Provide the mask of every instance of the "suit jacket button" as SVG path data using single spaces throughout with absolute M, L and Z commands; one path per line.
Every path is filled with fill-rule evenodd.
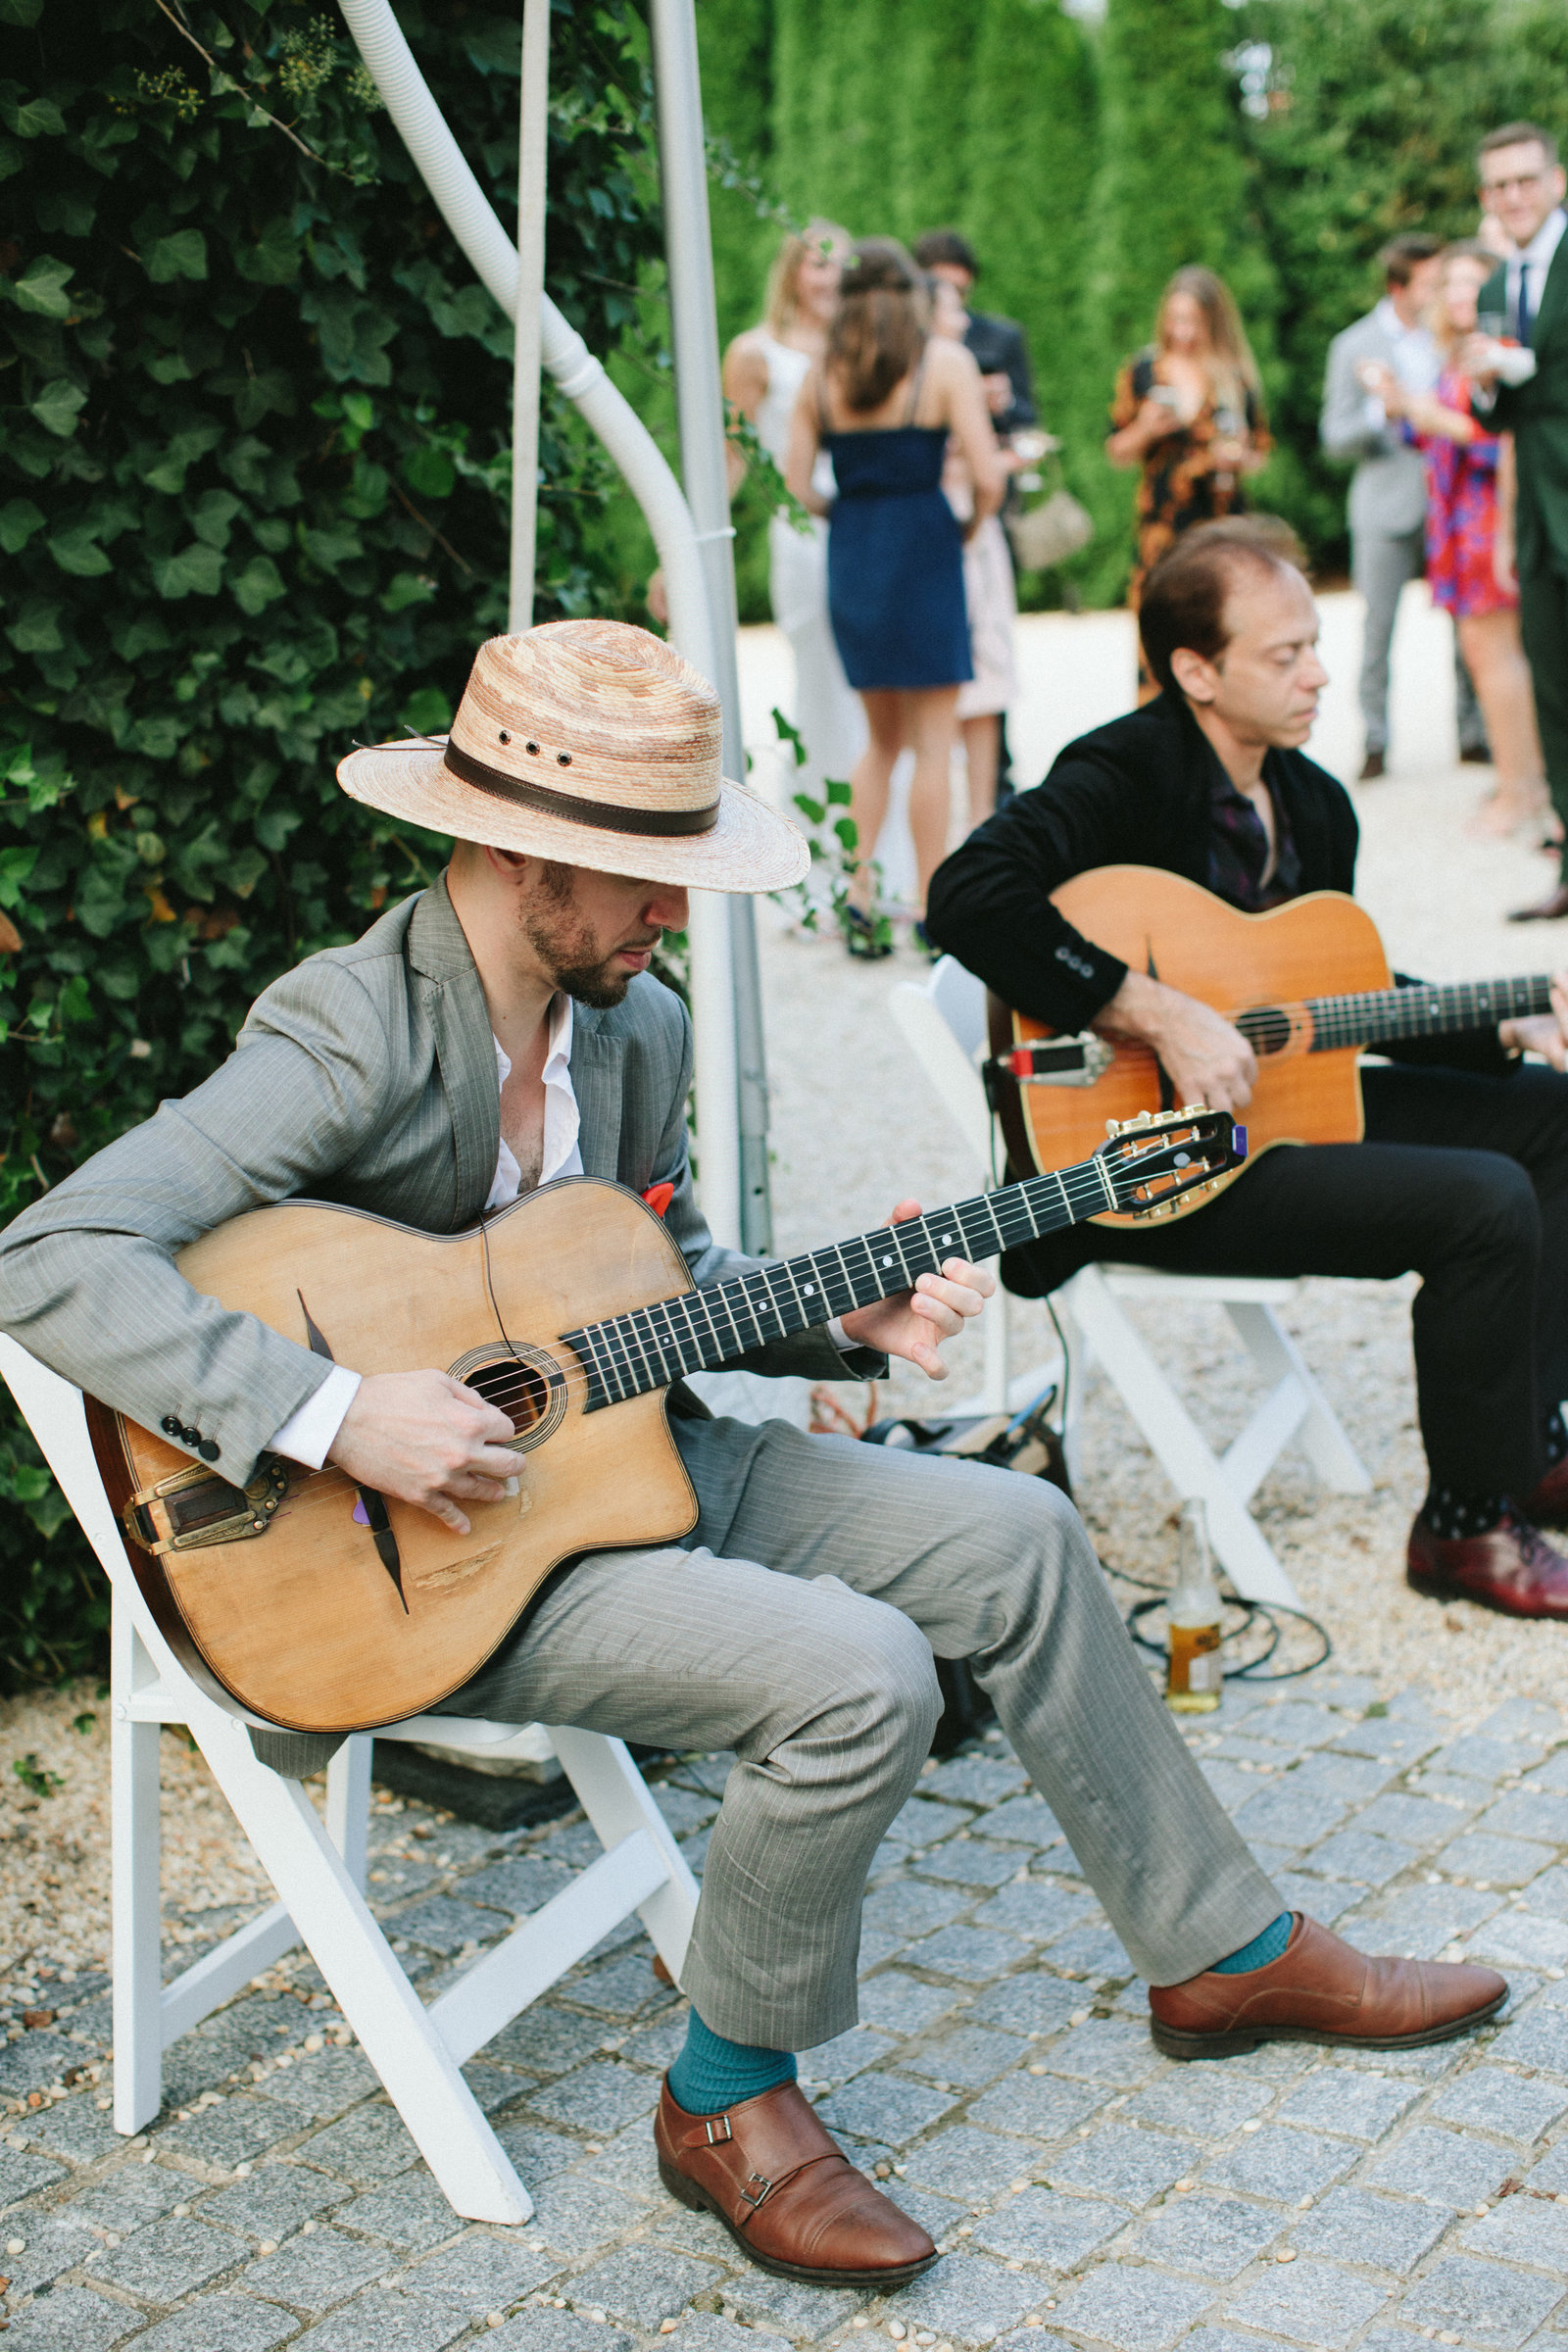
M 216 1462 L 220 1456 L 220 1447 L 216 1441 L 208 1439 L 201 1442 L 197 1449 L 201 1459 L 209 1463 Z
M 182 1426 L 176 1416 L 170 1414 L 163 1417 L 160 1426 L 164 1434 L 172 1439 L 179 1439 Z
M 188 1447 L 196 1447 L 201 1440 L 201 1432 L 196 1427 L 186 1426 L 181 1429 L 179 1434 L 180 1442 Z

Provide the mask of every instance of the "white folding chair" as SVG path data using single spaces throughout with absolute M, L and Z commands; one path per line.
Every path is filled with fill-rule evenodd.
M 306 1789 L 257 1760 L 244 1712 L 215 1700 L 187 1675 L 159 1631 L 134 1577 L 91 1449 L 81 1393 L 0 1334 L 0 1370 L 112 1584 L 113 1962 L 116 2130 L 133 2134 L 159 2112 L 163 2051 L 295 1943 L 304 1941 L 455 2212 L 468 2219 L 516 2224 L 528 2220 L 533 2204 L 461 2074 L 461 2065 L 635 1910 L 678 1983 L 695 1913 L 698 1886 L 622 1741 L 569 1726 L 520 1727 L 444 1716 L 414 1717 L 373 1736 L 537 1758 L 547 1739 L 606 1849 L 600 1858 L 425 2006 L 364 1899 L 372 1738 L 348 1738 L 328 1766 L 325 1829 Z M 159 1738 L 163 1723 L 187 1725 L 280 1898 L 164 1986 L 161 1981 Z
M 1298 1605 L 1294 1587 L 1248 1506 L 1284 1446 L 1296 1441 L 1321 1483 L 1332 1492 L 1367 1493 L 1373 1482 L 1276 1311 L 1299 1296 L 1296 1280 L 1224 1275 L 1175 1275 L 1109 1262 L 1085 1266 L 1054 1296 L 1067 1353 L 1068 1423 L 1064 1436 L 1069 1471 L 1077 1475 L 1086 1375 L 1091 1359 L 1100 1362 L 1179 1495 L 1203 1498 L 1211 1539 L 1237 1592 L 1245 1598 Z M 1224 1455 L 1215 1454 L 1123 1307 L 1123 1301 L 1156 1298 L 1178 1308 L 1207 1301 L 1223 1305 L 1241 1341 L 1272 1388 Z M 962 1137 L 983 1185 L 992 1184 L 993 1123 L 978 1066 L 988 1050 L 984 986 L 954 959 L 943 957 L 924 986 L 905 981 L 891 991 L 892 1013 Z M 999 1315 L 987 1361 L 987 1398 L 1002 1410 L 1010 1398 L 1005 1318 Z

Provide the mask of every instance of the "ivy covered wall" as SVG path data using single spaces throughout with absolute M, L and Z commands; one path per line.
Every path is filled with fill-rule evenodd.
M 345 802 L 332 771 L 350 744 L 448 719 L 476 641 L 504 624 L 508 561 L 512 330 L 445 232 L 337 20 L 294 0 L 184 0 L 190 38 L 151 0 L 0 1 L 0 172 L 6 178 L 0 291 L 0 904 L 21 944 L 0 962 L 0 1218 L 218 1062 L 258 990 L 306 952 L 359 934 L 379 906 L 432 872 L 440 845 Z M 661 264 L 638 19 L 618 0 L 555 0 L 550 165 L 550 279 L 555 298 L 600 352 L 637 333 L 637 292 Z M 8 1403 L 0 1432 L 0 1674 L 50 1674 L 89 1656 L 104 1610 L 80 1542 Z M 519 42 L 516 19 L 457 0 L 414 0 L 399 10 L 424 71 L 504 221 L 514 220 Z M 625 592 L 594 537 L 612 478 L 572 412 L 548 401 L 542 441 L 539 614 L 619 609 Z

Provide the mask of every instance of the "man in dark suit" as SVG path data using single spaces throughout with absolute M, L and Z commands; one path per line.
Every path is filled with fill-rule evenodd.
M 1502 321 L 1502 337 L 1479 335 L 1471 346 L 1470 365 L 1480 383 L 1477 402 L 1515 442 L 1516 497 L 1511 530 L 1499 515 L 1497 562 L 1517 572 L 1522 635 L 1533 677 L 1546 775 L 1556 811 L 1568 822 L 1568 268 L 1563 202 L 1568 186 L 1554 138 L 1537 124 L 1523 121 L 1502 126 L 1483 140 L 1478 157 L 1481 202 L 1509 234 L 1515 249 L 1480 293 L 1478 315 Z M 1568 870 L 1544 901 L 1517 911 L 1516 921 L 1568 917 Z
M 1385 1045 L 1389 1064 L 1364 1070 L 1365 1141 L 1265 1152 L 1242 1181 L 1191 1217 L 1135 1231 L 1089 1225 L 1003 1257 L 1004 1283 L 1021 1296 L 1048 1295 L 1092 1257 L 1124 1259 L 1181 1273 L 1335 1274 L 1386 1280 L 1413 1269 L 1424 1279 L 1412 1315 L 1420 1420 L 1431 1485 L 1408 1541 L 1408 1583 L 1431 1596 L 1464 1595 L 1520 1616 L 1568 1619 L 1568 1560 L 1536 1532 L 1568 1520 L 1568 992 L 1554 990 L 1557 1012 L 1448 1037 Z M 1062 1031 L 1086 1029 L 1153 1048 L 1177 1101 L 1245 1111 L 1257 1071 L 1252 1048 L 1223 1014 L 1112 956 L 1065 921 L 1051 896 L 1078 873 L 1127 863 L 1174 871 L 1251 914 L 1318 890 L 1352 890 L 1358 826 L 1344 787 L 1303 754 L 1326 674 L 1316 655 L 1317 615 L 1306 580 L 1282 548 L 1283 525 L 1261 515 L 1202 525 L 1185 534 L 1146 582 L 1139 622 L 1158 700 L 1067 746 L 1043 783 L 989 819 L 935 873 L 928 898 L 927 932 L 1014 1007 Z M 1522 1048 L 1544 1054 L 1555 1068 L 1519 1067 Z
M 941 228 L 923 234 L 914 245 L 914 259 L 922 270 L 953 283 L 970 316 L 964 341 L 980 368 L 990 412 L 999 437 L 1037 422 L 1028 354 L 1022 329 L 1014 320 L 970 309 L 969 296 L 979 274 L 979 263 L 969 242 L 954 228 Z

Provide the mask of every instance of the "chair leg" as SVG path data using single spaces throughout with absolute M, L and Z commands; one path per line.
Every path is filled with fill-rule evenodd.
M 1297 1592 L 1265 1538 L 1231 1487 L 1225 1471 L 1096 1267 L 1085 1267 L 1072 1283 L 1072 1309 L 1095 1352 L 1178 1494 L 1203 1499 L 1211 1542 L 1237 1592 L 1245 1598 L 1299 1606 Z
M 995 1296 L 987 1304 L 982 1321 L 984 1348 L 984 1372 L 983 1389 L 984 1410 L 993 1413 L 1010 1412 L 1009 1338 L 1007 1294 L 999 1287 Z
M 467 2219 L 514 2224 L 528 2220 L 532 2203 L 432 2021 L 403 1971 L 302 1787 L 259 1764 L 243 1724 L 198 1693 L 189 1718 L 218 1784 L 276 1888 L 284 1890 L 293 1921 L 453 2209 Z
M 1078 1284 L 1083 1278 L 1081 1273 L 1055 1294 L 1053 1301 L 1063 1347 L 1064 1400 L 1062 1418 L 1063 1454 L 1069 1480 L 1076 1486 L 1082 1473 L 1082 1448 L 1087 1382 L 1092 1363 L 1092 1352 L 1086 1334 L 1074 1311 L 1074 1299 Z
M 326 1829 L 354 1885 L 363 1891 L 367 1881 L 368 1817 L 373 1740 L 369 1734 L 356 1734 L 345 1740 L 330 1760 L 327 1769 Z
M 114 2126 L 122 2134 L 134 2134 L 155 2118 L 162 2104 L 160 1725 L 130 1720 L 129 1700 L 142 1677 L 136 1669 L 146 1661 L 129 1612 L 116 1592 L 112 1614 L 111 1737 Z
M 637 1908 L 640 1916 L 675 1983 L 679 1983 L 699 1897 L 698 1885 L 622 1740 L 572 1726 L 546 1726 L 562 1764 L 607 1850 L 636 1830 L 648 1831 L 670 1869 L 667 1882 Z
M 1361 1494 L 1370 1492 L 1374 1483 L 1297 1346 L 1270 1307 L 1256 1303 L 1227 1302 L 1227 1311 L 1238 1334 L 1266 1379 L 1276 1382 L 1286 1377 L 1294 1378 L 1306 1401 L 1306 1409 L 1295 1436 L 1321 1484 L 1333 1493 Z

